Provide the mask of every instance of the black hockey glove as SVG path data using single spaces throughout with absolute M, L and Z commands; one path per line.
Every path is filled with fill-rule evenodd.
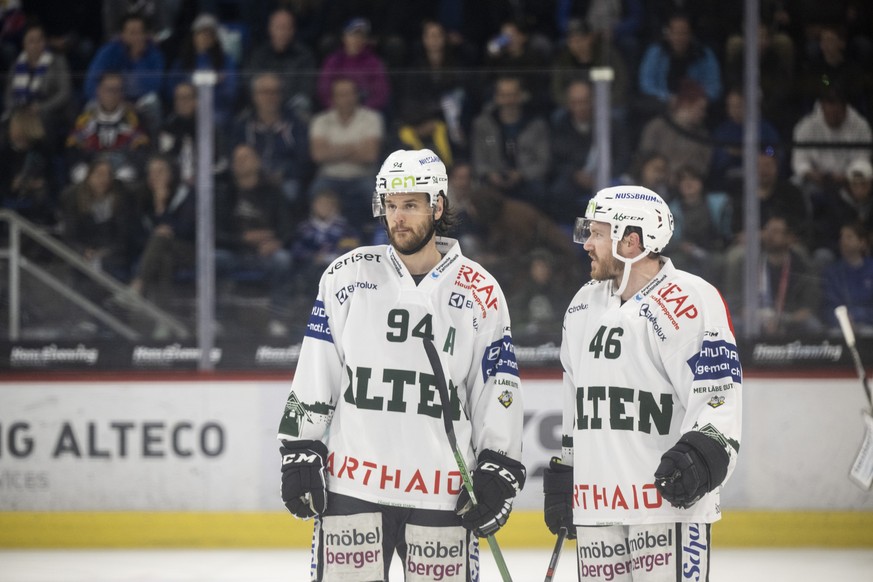
M 495 533 L 505 524 L 511 511 L 513 498 L 523 487 L 526 475 L 525 467 L 521 463 L 491 450 L 483 450 L 478 457 L 478 465 L 471 475 L 473 492 L 478 502 L 474 507 L 466 488 L 461 491 L 456 507 L 456 512 L 462 516 L 462 525 L 473 532 L 479 537 L 486 537 Z
M 676 445 L 661 456 L 661 461 L 655 473 L 655 484 L 662 497 L 675 507 L 689 508 L 704 495 L 719 486 L 726 477 L 729 463 L 729 454 L 716 440 L 698 431 L 689 431 L 680 438 Z
M 553 457 L 543 475 L 544 505 L 544 516 L 546 525 L 551 532 L 557 535 L 562 528 L 567 529 L 567 539 L 576 539 L 576 530 L 573 520 L 572 498 L 573 492 L 573 466 L 561 464 L 559 457 Z
M 290 441 L 283 440 L 279 450 L 282 456 L 282 479 L 281 492 L 283 501 L 290 512 L 298 518 L 307 519 L 324 512 L 327 504 L 327 496 L 324 466 L 324 462 L 327 456 L 327 447 L 320 441 L 312 440 Z

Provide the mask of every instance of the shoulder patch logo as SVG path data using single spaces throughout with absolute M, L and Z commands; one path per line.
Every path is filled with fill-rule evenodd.
M 513 398 L 511 392 L 505 390 L 499 395 L 498 400 L 504 408 L 508 408 L 513 402 Z
M 724 405 L 725 401 L 725 397 L 721 396 L 713 396 L 707 404 L 714 409 Z

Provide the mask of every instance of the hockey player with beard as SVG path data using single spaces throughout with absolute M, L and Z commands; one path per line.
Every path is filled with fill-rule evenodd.
M 361 247 L 336 259 L 322 275 L 278 434 L 282 459 L 282 499 L 291 513 L 304 519 L 315 516 L 311 563 L 313 580 L 386 581 L 394 551 L 403 562 L 406 580 L 478 581 L 478 538 L 493 534 L 507 521 L 514 497 L 525 482 L 525 467 L 520 463 L 523 405 L 506 301 L 498 284 L 486 270 L 462 254 L 457 241 L 442 236 L 451 224 L 446 167 L 431 150 L 397 150 L 387 157 L 377 177 L 373 208 L 387 230 L 390 245 Z M 458 444 L 471 472 L 476 506 L 465 491 L 442 418 L 444 408 L 451 415 Z M 437 348 L 447 381 L 450 402 L 441 402 L 434 372 L 422 339 L 429 338 Z
M 569 538 L 576 537 L 579 580 L 660 582 L 709 579 L 710 524 L 720 518 L 719 490 L 735 466 L 740 443 L 742 373 L 728 309 L 717 290 L 701 278 L 676 269 L 669 259 L 660 255 L 673 233 L 673 218 L 664 200 L 652 191 L 639 186 L 618 186 L 600 190 L 577 221 L 574 238 L 590 255 L 592 280 L 579 290 L 565 313 L 561 357 L 564 374 L 564 410 L 561 458 L 553 458 L 544 475 L 545 523 L 554 534 L 565 528 Z

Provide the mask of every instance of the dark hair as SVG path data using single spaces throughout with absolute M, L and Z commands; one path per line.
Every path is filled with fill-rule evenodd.
M 118 29 L 119 33 L 129 21 L 136 20 L 141 21 L 146 32 L 151 32 L 151 23 L 149 18 L 144 14 L 135 10 L 133 11 L 129 11 L 124 14 L 119 21 Z
M 447 196 L 443 194 L 440 194 L 443 200 L 443 213 L 439 219 L 435 221 L 435 231 L 438 236 L 443 236 L 449 234 L 454 229 L 457 220 L 457 216 L 453 208 L 451 207 Z

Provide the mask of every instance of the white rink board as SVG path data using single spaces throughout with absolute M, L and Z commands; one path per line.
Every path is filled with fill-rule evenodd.
M 0 383 L 0 507 L 7 511 L 280 511 L 278 455 L 275 433 L 290 383 L 280 381 L 116 382 L 112 381 Z M 848 481 L 846 474 L 862 437 L 861 410 L 864 400 L 858 380 L 778 380 L 750 378 L 745 383 L 744 435 L 738 468 L 722 495 L 724 507 L 755 509 L 873 509 L 873 494 L 861 492 Z M 560 446 L 560 382 L 556 380 L 525 380 L 526 408 L 523 459 L 529 470 L 529 480 L 515 507 L 540 510 L 542 495 L 540 471 Z

